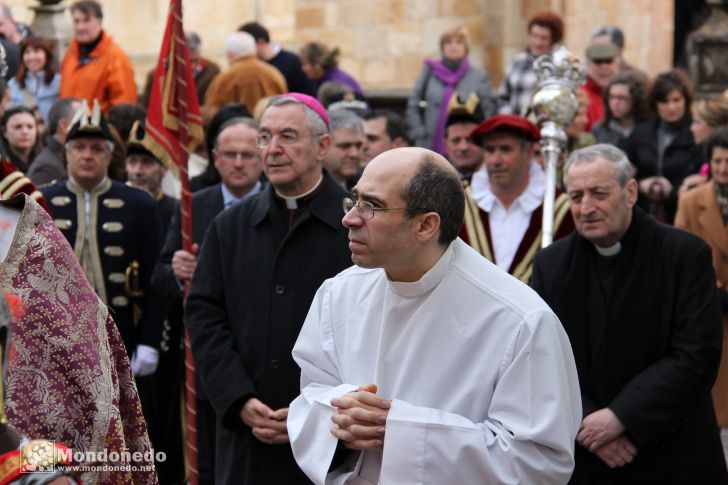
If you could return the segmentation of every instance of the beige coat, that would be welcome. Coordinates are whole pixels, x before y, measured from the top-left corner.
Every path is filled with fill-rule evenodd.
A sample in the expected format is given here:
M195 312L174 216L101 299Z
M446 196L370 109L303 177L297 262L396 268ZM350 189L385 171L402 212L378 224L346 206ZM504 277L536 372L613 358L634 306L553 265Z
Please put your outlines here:
M250 113L254 112L255 107L259 100L266 97L284 94L287 90L287 85L285 79L278 69L254 56L250 55L235 59L227 70L217 75L210 86L205 96L204 105L219 108L228 103L236 102L245 106Z
M728 228L723 222L718 206L714 183L708 183L687 193L680 197L674 226L690 231L703 239L711 246L713 263L718 282L718 286L724 289L728 288ZM720 369L712 393L718 422L721 427L728 427L728 315L724 314L723 351Z

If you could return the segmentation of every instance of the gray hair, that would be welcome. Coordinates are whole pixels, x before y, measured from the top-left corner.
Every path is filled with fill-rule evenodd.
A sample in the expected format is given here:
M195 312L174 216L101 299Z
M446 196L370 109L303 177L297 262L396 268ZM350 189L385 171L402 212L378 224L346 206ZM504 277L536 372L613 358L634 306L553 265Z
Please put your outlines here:
M0 5L0 13L2 13L3 17L12 22L14 22L14 20L11 9L5 4L3 3L1 4Z
M633 178L632 165L623 151L613 145L605 144L597 144L574 151L566 161L563 168L563 176L565 185L570 166L591 163L595 161L599 158L605 159L611 163L614 169L614 176L621 188L625 188L628 182Z
M186 32L186 38L188 45L189 50L194 51L199 50L201 46L201 39L197 33L193 32Z
M228 36L225 42L225 52L235 58L251 55L256 52L256 45L253 36L245 32L234 32Z
M591 35L591 39L601 36L608 36L611 43L617 46L620 50L624 49L625 40L623 31L619 27L615 26L608 25L604 25L594 30Z
M60 99L53 103L48 113L48 132L52 135L56 134L61 120L66 119L71 120L74 114L77 110L77 106L82 101L80 98L70 97L60 98Z
M329 132L326 124L322 118L318 113L302 102L295 98L283 95L273 97L268 104L266 109L275 106L281 106L291 104L302 107L306 116L306 120L305 124L310 130L312 134L328 134Z
M346 109L328 110L330 127L330 131L333 135L337 130L344 129L360 133L364 132L363 119L355 113Z
M214 144L217 149L220 136L224 130L230 127L238 125L242 125L247 126L257 131L259 129L258 124L254 119L246 117L239 116L228 119L219 127L218 134Z

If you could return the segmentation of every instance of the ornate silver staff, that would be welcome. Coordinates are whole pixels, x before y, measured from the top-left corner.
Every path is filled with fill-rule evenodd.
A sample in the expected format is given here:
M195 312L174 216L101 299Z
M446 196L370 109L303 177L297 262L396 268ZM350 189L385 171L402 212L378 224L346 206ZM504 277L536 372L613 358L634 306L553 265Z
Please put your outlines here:
M534 61L534 68L538 75L539 83L532 101L532 109L540 126L542 138L541 143L545 161L547 178L543 207L542 236L542 248L550 245L553 240L554 205L556 184L556 170L559 157L567 142L567 137L564 130L572 121L578 109L578 101L575 94L576 89L583 83L584 68L580 59L571 57L570 52L563 46L552 53L541 56Z

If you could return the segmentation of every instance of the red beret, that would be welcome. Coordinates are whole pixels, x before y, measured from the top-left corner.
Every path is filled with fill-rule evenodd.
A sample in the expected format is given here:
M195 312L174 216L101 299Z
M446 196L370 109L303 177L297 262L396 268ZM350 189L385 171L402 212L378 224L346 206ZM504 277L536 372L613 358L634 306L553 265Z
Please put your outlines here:
M509 114L498 114L488 118L477 126L470 134L474 141L480 143L483 137L489 134L497 132L512 134L535 142L540 141L541 137L540 129L532 122L522 117Z

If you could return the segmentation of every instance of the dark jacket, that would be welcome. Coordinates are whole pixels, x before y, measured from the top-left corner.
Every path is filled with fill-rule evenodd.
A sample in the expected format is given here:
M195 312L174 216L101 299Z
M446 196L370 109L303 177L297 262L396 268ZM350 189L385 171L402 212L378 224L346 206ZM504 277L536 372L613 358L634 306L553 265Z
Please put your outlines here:
M300 58L294 53L281 48L278 53L272 58L267 61L281 72L286 80L289 92L297 92L316 97L316 86L314 82L309 79L302 70Z
M637 171L635 176L638 181L656 175L661 175L668 179L673 186L673 190L663 205L662 209L666 221L672 223L677 207L677 191L684 178L699 171L701 159L692 134L690 130L691 117L687 114L679 123L679 131L670 145L666 148L662 163L662 167L658 167L658 119L638 123L630 135L621 146L625 151L630 161L635 167ZM637 203L648 212L654 213L645 197L641 193Z
M171 264L175 252L182 249L181 226L179 207L179 201L177 201L166 235L165 241L152 277L152 286L156 292L168 298L181 299L182 293L178 282L173 272ZM216 184L193 194L192 199L192 243L202 244L206 230L211 222L223 209L224 204L220 184Z
M271 187L221 213L210 225L199 253L197 268L191 284L186 305L186 322L199 375L218 416L217 484L278 484L310 483L296 464L289 445L270 446L258 441L240 419L239 412L248 398L256 397L273 409L285 408L300 392L300 371L290 354L316 291L323 281L351 265L347 232L341 224L341 200L347 194L327 172L319 189L302 202L303 208L293 212L287 209Z
M99 295L110 308L128 352L132 353L138 344L159 348L164 312L163 301L151 292L149 281L161 247L162 235L160 216L154 199L143 191L108 179L90 193L90 220L96 223L88 229L90 240L98 242L92 250L105 285L105 292ZM83 240L77 233L85 230L85 220L78 221L78 213L83 214L84 194L82 189L65 180L42 190L56 224L79 256L78 242ZM126 270L135 259L140 264L140 284L145 296L138 300L141 310L138 326L134 325L133 299L125 291L124 279Z
M599 256L590 242L575 233L538 252L535 259L531 285L551 307L560 319L570 339L578 371L584 416L608 406L625 426L626 434L636 445L638 452L633 462L621 468L609 469L598 457L581 446L576 445L576 466L570 484L643 484L728 483L728 477L710 393L720 363L722 324L709 247L700 239L688 233L656 222L636 207L631 225L622 240L622 252L610 258Z
M32 162L28 171L27 175L36 186L41 186L62 180L67 177L63 146L52 136L46 137L46 145Z

